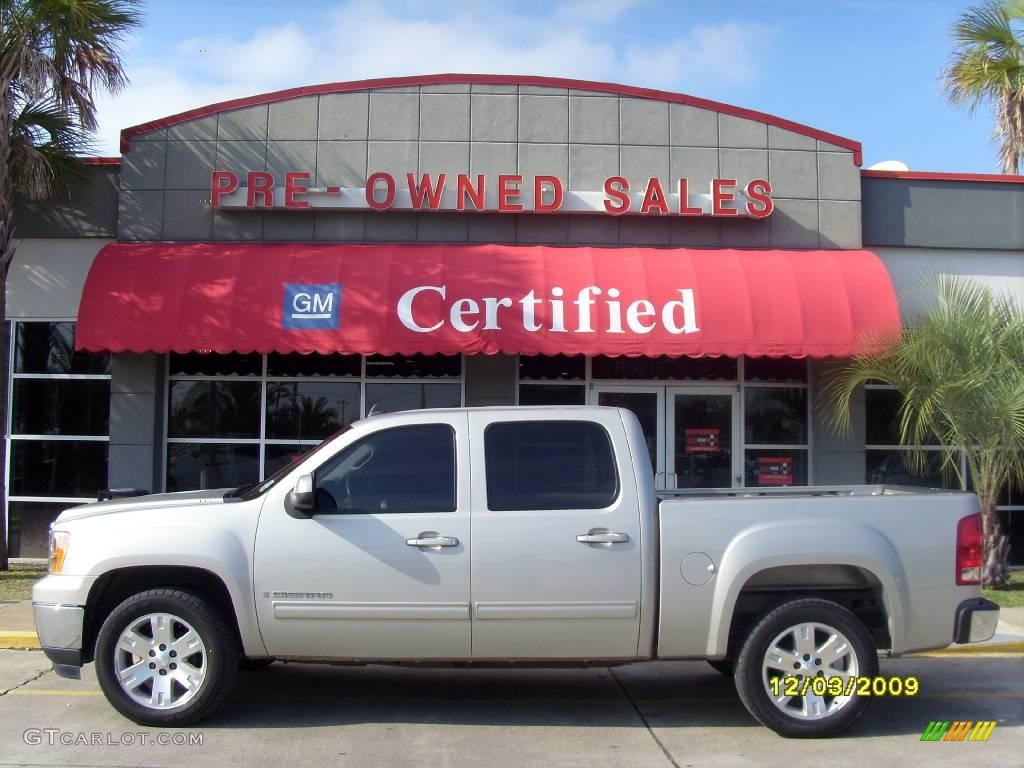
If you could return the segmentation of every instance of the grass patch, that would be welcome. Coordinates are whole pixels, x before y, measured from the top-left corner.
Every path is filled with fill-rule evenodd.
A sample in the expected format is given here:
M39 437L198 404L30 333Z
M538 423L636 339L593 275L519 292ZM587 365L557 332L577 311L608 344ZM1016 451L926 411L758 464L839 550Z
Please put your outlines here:
M1005 586L996 588L987 588L983 590L983 596L1003 607L1024 607L1024 571L1019 570L1010 573L1009 583Z
M0 600L25 600L31 598L31 589L34 583L47 574L47 566L11 564L9 571L0 571Z

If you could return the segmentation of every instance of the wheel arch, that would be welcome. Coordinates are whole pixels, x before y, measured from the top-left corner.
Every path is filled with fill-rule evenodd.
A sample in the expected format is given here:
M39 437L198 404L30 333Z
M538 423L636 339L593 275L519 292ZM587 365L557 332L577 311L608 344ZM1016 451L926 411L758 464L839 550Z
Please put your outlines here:
M115 607L132 595L155 588L176 588L205 598L225 617L232 628L240 645L245 645L240 625L238 608L224 580L215 573L200 567L184 565L140 565L115 568L103 573L92 583L86 603L83 630L83 663L93 660L96 641L103 622Z
M786 599L797 597L823 597L848 608L867 625L878 647L888 647L899 653L905 638L906 606L908 602L907 581L901 559L890 541L877 529L844 521L826 520L816 525L812 541L807 535L805 524L767 524L746 531L735 539L725 551L716 580L706 652L711 659L728 656L731 640L742 634L748 621Z

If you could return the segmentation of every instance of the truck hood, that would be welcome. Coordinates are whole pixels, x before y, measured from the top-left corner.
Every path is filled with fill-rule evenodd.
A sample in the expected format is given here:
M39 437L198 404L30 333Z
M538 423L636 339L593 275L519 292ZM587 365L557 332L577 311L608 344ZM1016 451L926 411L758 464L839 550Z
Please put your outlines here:
M61 513L55 522L58 523L117 513L138 511L197 504L210 505L221 505L225 503L224 496L232 488L222 488L131 497L91 503L71 508Z

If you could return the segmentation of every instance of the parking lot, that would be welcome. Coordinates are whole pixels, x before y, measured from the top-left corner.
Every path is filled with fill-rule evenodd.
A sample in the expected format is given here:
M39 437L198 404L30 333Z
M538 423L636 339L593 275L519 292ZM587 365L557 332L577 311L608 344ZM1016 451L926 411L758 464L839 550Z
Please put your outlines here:
M446 766L662 766L893 765L904 759L936 766L973 764L1024 766L1024 664L1021 656L924 657L883 662L883 675L918 675L922 688L919 697L879 699L846 735L832 740L798 741L781 739L755 722L743 709L730 681L699 662L671 662L576 670L456 670L278 664L265 671L244 674L228 704L210 720L181 732L141 728L115 714L101 695L90 664L79 683L56 677L41 652L0 650L0 765L147 766ZM921 734L931 720L994 720L999 723L986 743L920 742Z

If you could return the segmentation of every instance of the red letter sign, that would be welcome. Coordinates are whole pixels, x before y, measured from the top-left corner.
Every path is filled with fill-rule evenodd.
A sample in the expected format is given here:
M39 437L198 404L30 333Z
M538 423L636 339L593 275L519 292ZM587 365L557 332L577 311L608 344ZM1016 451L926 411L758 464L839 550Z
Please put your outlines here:
M543 175L535 176L534 190L535 212L552 212L560 209L564 199L564 192L561 181L558 177ZM553 193L553 199L551 203L543 203L543 192L545 185L550 187Z
M211 186L211 203L213 208L218 208L220 204L220 199L222 195L230 194L238 189L238 180L237 175L229 171L214 171L212 175Z
M519 189L513 188L511 184L521 184L522 180L522 175L499 175L498 179L499 187L499 212L507 212L522 211L524 207L522 203L513 203L511 198L518 198L520 194Z
M651 177L648 182L645 196L639 212L643 215L648 215L654 208L656 213L661 214L670 214L670 209L664 191L659 179L655 177Z
M755 179L748 184L746 190L746 195L750 201L746 204L746 208L749 215L754 218L764 218L768 216L773 212L774 206L774 202L771 196L772 190L771 184L767 180L759 179Z
M298 181L309 181L312 175L307 172L286 172L285 177L285 208L306 208L310 207L310 202L302 200L298 200L294 197L297 194L306 192L306 185L299 185L295 183Z
M616 215L622 215L628 212L630 205L630 199L628 194L629 184L625 178L618 176L608 178L605 182L604 187L604 191L608 199L603 200L605 209L609 214ZM618 203L613 202L612 199L618 201Z
M701 207L690 207L688 199L688 180L685 178L680 178L679 183L679 214L686 216L698 216L703 215L704 211Z
M464 174L459 174L457 178L457 210L461 211L465 210L467 198L478 211L483 210L485 203L485 177L482 175L477 175L477 185L475 190L468 176Z
M418 186L412 173L407 173L407 181L413 208L418 210L422 208L424 197L426 197L429 210L439 209L446 180L446 173L440 173L436 184L431 187L431 174L423 174Z
M273 193L274 183L272 174L265 172L260 172L250 171L247 175L247 208L257 208L256 201L257 196L262 197L262 204L264 208L269 208L273 207Z
M365 193L366 200L369 206L375 210L386 210L392 207L395 201L396 189L394 178L390 174L383 172L377 172L370 175L367 181ZM375 194L375 189L378 181L384 181L386 188L386 194L383 201L377 201Z
M726 207L722 204L734 200L735 196L732 192L728 192L723 189L725 187L735 187L737 182L733 179L714 179L712 183L713 216L736 216L739 212L734 208Z

